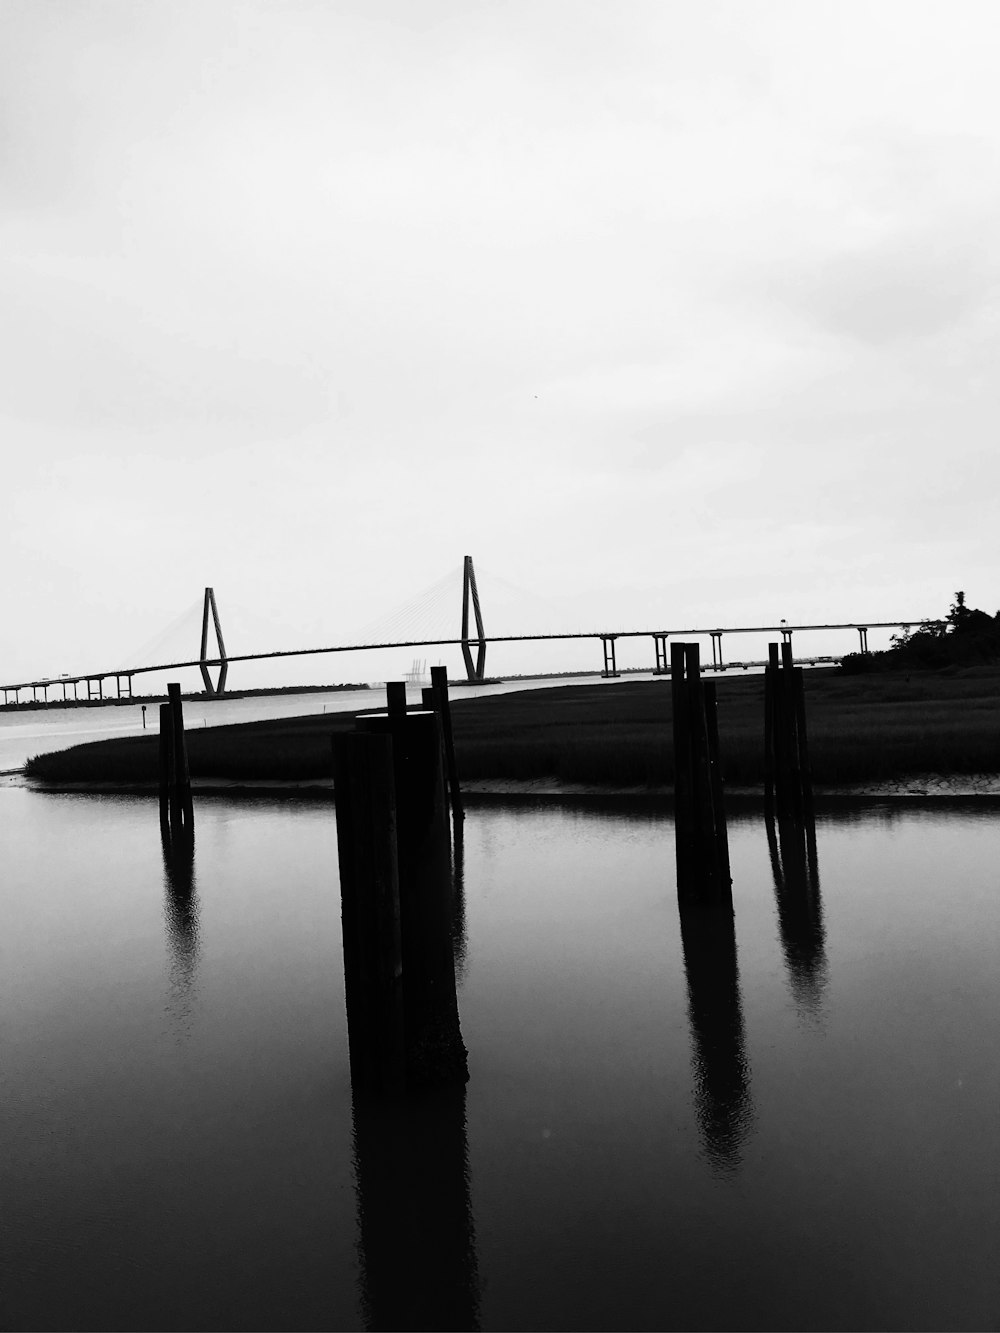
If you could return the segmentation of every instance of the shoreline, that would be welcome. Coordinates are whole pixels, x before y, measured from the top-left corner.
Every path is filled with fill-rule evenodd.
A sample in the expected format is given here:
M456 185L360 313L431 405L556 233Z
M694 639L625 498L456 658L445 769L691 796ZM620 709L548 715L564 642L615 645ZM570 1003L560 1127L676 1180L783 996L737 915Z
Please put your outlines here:
M864 783L814 786L814 796L819 799L842 798L898 799L1000 797L1000 773L946 775L930 773L904 778ZM672 798L673 790L671 786L626 786L562 782L556 779L475 779L462 783L462 798L505 799L541 798L549 800L591 798L637 799ZM287 795L334 796L333 778L299 780L202 778L191 780L192 795ZM158 795L159 783L70 782L50 783L28 778L23 771L0 773L1 785L50 794L138 795ZM724 787L724 795L737 799L763 800L764 786L733 785Z
M452 722L459 771L470 798L669 799L672 790L671 699L660 684L640 681L526 690L453 701ZM1000 669L987 674L871 678L812 673L807 694L810 764L816 796L867 798L1000 796ZM331 738L351 728L358 712L352 709L188 728L187 743L194 790L321 794L332 786ZM109 737L30 757L24 776L42 789L92 791L156 790L158 762L156 735ZM756 676L719 683L720 738L727 791L732 798L762 796L764 783L761 680Z

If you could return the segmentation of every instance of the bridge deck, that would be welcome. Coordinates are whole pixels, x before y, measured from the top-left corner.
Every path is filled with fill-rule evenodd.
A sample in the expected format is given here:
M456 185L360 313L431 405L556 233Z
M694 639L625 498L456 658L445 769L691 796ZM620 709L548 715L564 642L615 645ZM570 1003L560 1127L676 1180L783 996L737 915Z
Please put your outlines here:
M16 692L22 689L45 689L55 686L68 686L117 678L130 678L135 675L205 666L221 666L223 661L233 663L341 653L417 647L462 646L463 638L458 637L443 639L419 639L381 643L362 643L233 655L213 658L197 658L148 666L121 667L109 670L25 681L18 684L0 685L3 692ZM724 635L774 633L783 634L853 629L904 628L920 624L926 617L885 622L859 621L833 624L738 626L676 629L594 630L570 633L484 636L485 644L524 642L548 642L589 639L710 637Z

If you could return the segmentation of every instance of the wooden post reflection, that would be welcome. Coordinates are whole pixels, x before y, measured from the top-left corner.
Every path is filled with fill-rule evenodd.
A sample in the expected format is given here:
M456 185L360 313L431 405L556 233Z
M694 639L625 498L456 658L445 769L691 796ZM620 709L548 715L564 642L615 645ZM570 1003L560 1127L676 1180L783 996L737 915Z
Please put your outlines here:
M164 871L165 895L164 912L171 958L169 1009L184 1026L189 1018L199 950L198 925L198 906L195 886L194 863L195 840L193 823L160 829Z
M390 1098L355 1089L353 1103L355 1161L361 1260L360 1295L366 1330L479 1329L479 1293L475 1236L469 1184L464 1084L453 1084Z
M754 1120L749 1068L745 1051L734 920L732 910L701 905L680 899L681 935L689 998L696 1110L705 1154L714 1170L728 1175L740 1167L742 1145Z
M823 924L815 825L810 805L800 819L788 817L775 819L771 809L766 812L766 829L782 943L791 991L800 1014L818 1015L822 1006L822 996L826 981L825 936Z
M352 1060L354 1147L360 1259L360 1300L366 1329L479 1329L479 1298L475 1232L470 1189L466 1125L466 1086L463 1078L415 1088L395 1089L394 1096L366 1077L361 1063ZM456 820L452 857L453 913L450 930L456 977L463 974L466 944L463 825ZM348 1007L349 1039L352 1049L358 1044L351 1032L352 1025L364 1025L363 1013Z
M467 956L467 927L465 907L464 827L462 822L456 821L452 851L453 902L453 915L451 936L453 948L456 985L464 980Z

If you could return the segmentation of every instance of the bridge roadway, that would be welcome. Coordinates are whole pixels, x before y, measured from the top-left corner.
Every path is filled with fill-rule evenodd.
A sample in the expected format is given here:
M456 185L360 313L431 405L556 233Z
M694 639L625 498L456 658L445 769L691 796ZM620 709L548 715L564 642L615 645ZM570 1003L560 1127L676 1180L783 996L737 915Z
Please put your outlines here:
M36 703L36 690L43 689L47 703L47 689L62 686L65 701L67 688L72 685L75 700L77 684L87 683L87 700L103 699L103 682L116 679L118 698L132 697L132 676L203 666L214 667L227 663L271 660L339 653L417 647L461 646L465 643L551 642L573 640L600 639L604 647L604 675L617 675L613 643L620 638L653 638L656 649L658 670L666 670L666 640L707 636L712 639L713 669L723 670L721 643L722 635L778 633L790 641L792 633L846 630L853 629L859 633L860 651L867 652L867 630L881 628L904 629L922 623L926 616L888 622L865 621L811 625L773 625L651 630L617 630L548 634L489 636L478 638L419 639L384 643L364 643L201 658L146 666L124 668L1 685L6 706L9 692L17 695L21 689L31 689ZM122 695L121 680L128 681L128 694ZM94 682L98 685L97 694L91 692Z

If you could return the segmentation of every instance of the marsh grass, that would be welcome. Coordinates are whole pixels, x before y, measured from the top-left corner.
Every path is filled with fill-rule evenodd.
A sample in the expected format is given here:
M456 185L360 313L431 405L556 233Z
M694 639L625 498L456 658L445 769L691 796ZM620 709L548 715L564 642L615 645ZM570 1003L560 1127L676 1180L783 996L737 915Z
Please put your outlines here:
M452 702L460 774L467 779L554 779L566 782L639 787L672 783L670 681L663 679L549 688ZM1000 771L1000 670L981 668L906 675L846 676L825 669L805 673L806 708L814 782L820 785L906 777L918 773L962 774ZM353 727L353 714L335 714L193 730L187 736L192 777L249 780L306 780L331 776L331 735ZM157 740L155 736L96 742L32 759L26 769L31 776L50 782L144 783L156 781ZM720 744L726 781L734 785L759 785L763 780L763 677L743 676L718 680Z

